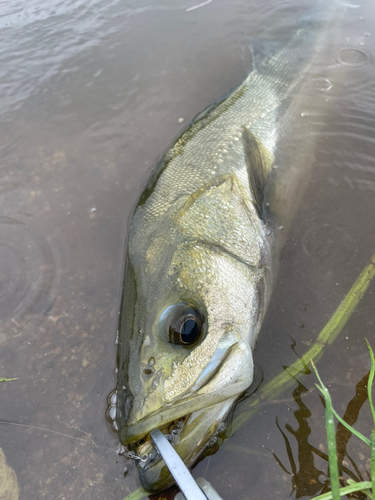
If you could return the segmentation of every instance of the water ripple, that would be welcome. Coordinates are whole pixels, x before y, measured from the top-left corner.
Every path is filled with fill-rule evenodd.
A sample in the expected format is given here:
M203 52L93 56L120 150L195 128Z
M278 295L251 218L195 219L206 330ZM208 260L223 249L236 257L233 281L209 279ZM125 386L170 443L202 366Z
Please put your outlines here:
M60 79L80 69L79 58L85 54L85 61L89 56L88 52L99 46L108 35L121 29L125 32L127 28L119 22L113 25L112 16L125 18L152 8L146 7L140 9L135 6L124 5L118 0L104 2L93 0L83 3L77 0L66 2L56 0L41 2L34 0L25 5L23 1L11 2L0 6L0 25L3 35L0 50L0 89L2 97L0 113L4 113L10 109L17 110L26 98L37 93L52 78Z
M50 291L54 277L54 264L52 252L48 244L41 236L34 233L23 223L15 219L0 216L0 320L6 321L12 318L16 318L25 313L42 314L50 304Z
M337 262L344 261L346 257L345 249L352 249L352 243L350 237L341 228L335 227L329 224L323 224L322 226L309 229L301 239L301 244L303 252L308 256L313 258L321 262L325 260L333 259Z
M362 49L352 48L345 48L341 49L337 57L338 62L343 65L356 67L364 65L369 63L370 59L370 55Z

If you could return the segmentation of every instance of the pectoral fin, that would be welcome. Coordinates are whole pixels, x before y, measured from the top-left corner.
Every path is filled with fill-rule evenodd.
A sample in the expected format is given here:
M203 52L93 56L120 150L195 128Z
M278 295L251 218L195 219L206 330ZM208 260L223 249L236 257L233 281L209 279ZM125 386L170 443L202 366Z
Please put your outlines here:
M264 218L264 194L269 172L271 168L273 160L270 154L257 137L245 127L243 127L242 139L244 148L245 159L247 167L251 193L252 193L254 205L260 218Z

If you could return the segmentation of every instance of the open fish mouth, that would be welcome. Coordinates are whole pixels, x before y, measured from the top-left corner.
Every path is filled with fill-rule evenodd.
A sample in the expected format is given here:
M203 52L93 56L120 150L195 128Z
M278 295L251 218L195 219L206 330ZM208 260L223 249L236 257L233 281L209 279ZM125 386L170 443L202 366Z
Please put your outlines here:
M233 405L235 398L228 399L215 405L197 410L183 417L156 427L162 431L170 441L175 450L188 468L194 465L205 450L210 449L216 449L219 437L226 427L225 423L229 412ZM152 492L164 490L173 484L174 480L159 453L148 444L149 448L144 449L149 438L149 433L144 443L140 444L138 439L138 451L147 456L138 455L137 467L141 483L144 488Z
M143 468L161 457L152 444L150 434L152 430L156 428L161 431L172 445L175 446L179 441L180 436L184 428L185 424L191 415L191 413L187 414L187 415L169 420L154 427L143 434L134 438L129 437L127 441L123 443L128 449L127 457L139 461L139 465ZM115 389L108 397L108 404L106 414L107 421L111 424L113 430L117 432L118 430L118 425L116 417L117 393Z
M151 442L150 432L127 444L129 451L127 455L128 457L139 461L139 466L143 468L146 467L160 458L160 454L155 449ZM179 442L179 439L186 422L191 415L185 415L187 416L162 424L157 427L164 435L169 442L174 446Z
M127 458L135 460L142 486L147 490L154 493L165 489L172 485L174 481L160 454L153 446L151 442L150 433L157 428L164 434L184 462L187 467L192 467L206 448L216 448L218 437L226 427L225 423L229 412L238 396L234 396L209 407L192 410L183 416L178 412L170 413L167 417L152 425L148 418L133 425L133 430L143 430L136 433L129 432L126 439L119 439L127 451L123 453ZM118 401L118 396L115 390L108 398L107 419L111 422L113 430L119 432L120 422L116 421L116 405ZM135 427L140 423L142 427Z

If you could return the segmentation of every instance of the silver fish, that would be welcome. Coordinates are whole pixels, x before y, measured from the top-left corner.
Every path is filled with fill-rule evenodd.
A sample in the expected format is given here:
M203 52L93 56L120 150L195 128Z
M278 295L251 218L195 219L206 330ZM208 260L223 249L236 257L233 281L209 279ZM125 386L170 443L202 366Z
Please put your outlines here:
M252 383L254 370L252 351L262 323L270 296L280 215L273 213L273 207L282 207L285 199L278 198L271 172L289 119L293 116L295 99L302 85L317 45L318 25L308 21L284 43L268 47L265 55L255 55L253 70L238 88L197 116L164 156L154 171L134 213L129 234L119 338L116 424L120 440L138 459L138 468L142 485L152 492L162 490L173 482L168 470L150 443L149 432L156 427L165 433L187 466L192 466L206 448L212 445L236 400Z

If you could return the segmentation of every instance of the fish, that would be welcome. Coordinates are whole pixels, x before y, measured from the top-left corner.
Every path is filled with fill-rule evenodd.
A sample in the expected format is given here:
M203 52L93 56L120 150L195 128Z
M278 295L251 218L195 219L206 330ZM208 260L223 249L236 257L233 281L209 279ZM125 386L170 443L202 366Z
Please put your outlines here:
M297 185L280 184L276 175L280 150L287 149L288 128L296 112L296 104L319 41L320 24L307 19L283 42L253 47L252 70L240 85L196 116L160 160L142 194L133 215L128 235L122 301L119 325L117 360L118 373L115 402L115 425L120 441L136 461L141 485L154 494L174 483L169 471L151 443L149 433L157 427L165 434L187 466L192 467L203 454L217 443L235 403L254 381L253 351L270 299L282 237L280 224L288 220L290 212L286 207L291 189L298 191ZM292 151L288 157L300 168L301 158Z

